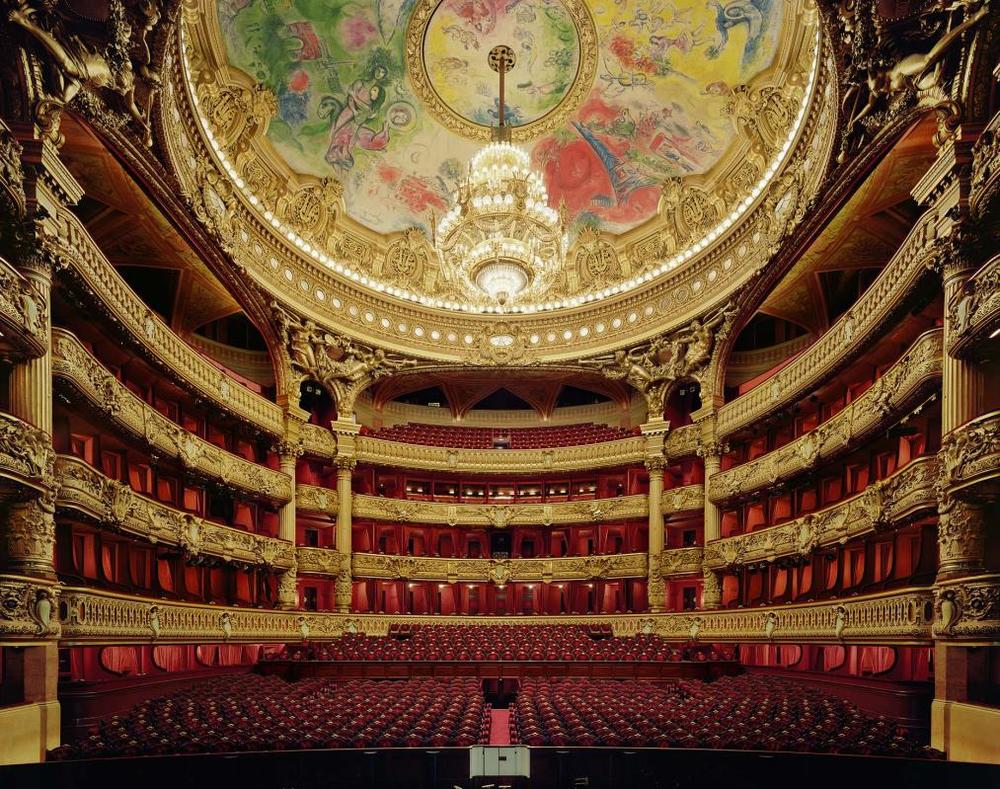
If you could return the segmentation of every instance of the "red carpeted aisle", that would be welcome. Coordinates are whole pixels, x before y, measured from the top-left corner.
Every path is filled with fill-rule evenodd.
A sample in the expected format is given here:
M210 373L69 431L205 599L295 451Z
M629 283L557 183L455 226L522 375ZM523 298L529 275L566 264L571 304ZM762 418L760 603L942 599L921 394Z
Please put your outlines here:
M492 709L490 713L491 717L489 745L510 745L510 713L508 709Z

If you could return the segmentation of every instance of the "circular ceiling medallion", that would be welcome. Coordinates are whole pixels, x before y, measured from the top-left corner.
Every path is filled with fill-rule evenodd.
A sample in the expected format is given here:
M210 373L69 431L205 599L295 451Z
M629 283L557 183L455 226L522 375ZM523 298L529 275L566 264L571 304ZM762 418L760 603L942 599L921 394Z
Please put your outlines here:
M490 128L497 124L499 99L497 74L489 67L488 54L494 46L507 45L515 51L517 64L506 76L506 118L514 141L530 140L560 125L580 104L592 88L597 64L597 34L594 21L584 0L533 0L523 3L510 3L497 0L417 0L407 31L407 70L414 92L445 127L472 140L490 140Z

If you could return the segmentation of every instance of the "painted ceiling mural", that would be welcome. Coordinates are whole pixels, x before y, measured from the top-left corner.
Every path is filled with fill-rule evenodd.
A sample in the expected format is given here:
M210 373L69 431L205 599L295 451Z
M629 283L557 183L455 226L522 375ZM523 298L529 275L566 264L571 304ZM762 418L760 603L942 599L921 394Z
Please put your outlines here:
M492 45L506 43L516 50L517 64L506 80L511 122L525 125L558 115L559 121L525 144L546 180L553 207L564 201L575 229L591 224L618 234L654 216L664 179L706 172L719 160L736 134L723 108L733 87L749 82L772 63L780 36L783 2L773 0L585 0L430 0L218 0L217 10L230 62L276 93L279 109L267 132L277 150L295 170L323 177L334 175L345 184L345 201L353 218L381 233L430 226L431 215L444 213L467 163L482 143L446 127L439 114L417 96L407 70L406 37L411 18L424 2L431 6L422 29L422 64L428 82L441 105L463 123L489 126L497 119L497 78L486 63ZM596 55L591 85L578 85L584 59ZM588 32L596 33L596 52L580 47Z

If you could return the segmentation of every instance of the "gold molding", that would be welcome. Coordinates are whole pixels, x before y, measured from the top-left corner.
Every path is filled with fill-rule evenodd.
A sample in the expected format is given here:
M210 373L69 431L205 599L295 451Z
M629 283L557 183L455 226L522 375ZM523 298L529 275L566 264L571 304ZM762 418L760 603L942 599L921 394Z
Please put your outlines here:
M993 411L964 424L944 437L940 454L942 469L942 488L949 496L959 493L975 495L990 499L1000 486L1000 411Z
M647 554L639 553L577 557L525 559L457 559L353 553L351 557L352 577L392 580L435 581L448 583L467 582L492 583L499 586L509 583L554 582L603 579L642 578L647 577Z
M536 525L547 526L571 523L595 523L629 519L645 519L648 514L648 496L641 495L551 503L470 504L466 503L454 504L398 499L361 495L352 495L352 509L354 516L395 522L502 528L518 525Z
M598 33L587 3L583 0L559 0L572 19L577 34L578 66L572 85L557 105L535 121L510 127L511 141L521 143L553 131L581 104L591 90L596 75L599 49ZM424 60L424 43L426 32L434 13L441 4L441 0L417 0L411 14L405 36L406 71L414 94L447 130L476 141L489 142L491 138L491 128L468 120L450 108L441 98L434 88Z
M695 484L664 490L661 495L661 508L664 515L668 515L676 513L703 509L705 497L705 490L703 484Z
M21 485L38 490L49 487L53 472L55 457L48 434L11 415L0 412L0 475Z
M243 495L278 502L289 502L292 493L291 480L289 476L226 451L186 430L137 397L94 358L74 335L62 329L52 331L52 367L54 377L63 379L122 430L144 442L151 448L179 461L184 469L238 488Z
M937 457L925 457L914 461L886 479L872 483L864 491L819 511L802 516L786 523L709 542L705 548L705 567L714 570L726 570L757 562L771 562L780 557L791 556L808 556L819 548L843 542L859 536L892 528L902 520L911 518L922 512L935 513L937 506L936 486L940 467Z
M220 557L225 561L234 561L284 570L293 566L295 555L294 546L289 542L214 523L195 515L172 508L135 492L126 484L109 478L76 457L62 455L57 458L55 476L60 486L56 501L57 507L75 510L104 525L145 539L155 544L176 545L193 557L202 554Z
M975 640L992 647L1000 634L1000 574L985 574L937 583L935 591L936 620L934 631L935 638Z
M214 366L173 332L165 322L136 295L101 251L83 224L72 212L65 210L58 215L58 242L63 265L85 290L88 301L96 300L155 365L170 372L175 382L196 396L274 436L282 436L284 432L283 412L278 405L251 391Z
M701 575L703 568L703 560L704 548L700 546L666 549L659 555L658 568L659 577L665 580L676 577L691 575Z
M747 642L926 644L931 642L933 595L929 588L912 588L846 599L743 610L720 610L637 615L521 616L515 618L492 616L407 616L273 611L205 605L135 597L86 588L63 587L59 595L65 611L61 621L63 645L98 643L174 643L223 642L276 643L337 638L347 631L386 636L392 624L448 624L564 624L609 625L618 637L650 632L674 641Z
M20 352L32 357L37 357L43 354L48 345L49 314L46 301L31 283L3 258L0 256L0 326L2 330L3 343L14 342Z
M399 443L367 436L357 436L357 460L370 464L424 470L458 471L469 474L502 473L521 472L543 474L551 472L586 470L636 464L643 460L646 440L640 436L601 443L533 450L472 450Z
M936 231L937 221L936 211L930 210L922 216L873 283L853 306L820 338L788 365L779 371L766 382L721 407L717 417L717 436L723 438L751 425L770 413L800 400L867 349L872 342L891 328L891 321L903 302L925 275L935 270L939 263Z
M270 225L249 209L217 166L199 123L192 114L189 88L180 71L179 40L174 40L168 53L163 92L164 141L184 194L196 215L225 242L236 263L272 295L329 329L374 346L427 358L483 364L480 349L494 330L495 316L432 308L386 296L313 263L272 232ZM824 54L813 93L818 97L805 119L784 174L780 175L737 229L687 264L650 281L649 285L602 301L546 313L505 316L516 335L524 340L525 362L564 361L618 347L621 343L646 338L689 321L706 306L717 305L765 264L776 243L798 221L831 160L834 125L823 121L834 111L836 96L831 81L833 61ZM358 264L366 271L378 256L371 245L360 245ZM635 253L648 258L651 251L625 239ZM193 4L185 10L192 19L198 16ZM528 343L528 338L538 335L539 343ZM805 49L791 54L800 59ZM320 188L316 183L301 188Z
M718 503L760 490L817 468L820 461L830 461L844 454L881 429L891 424L940 380L943 348L943 330L937 327L919 336L901 358L858 398L830 419L785 445L753 460L712 475L709 485L709 500Z

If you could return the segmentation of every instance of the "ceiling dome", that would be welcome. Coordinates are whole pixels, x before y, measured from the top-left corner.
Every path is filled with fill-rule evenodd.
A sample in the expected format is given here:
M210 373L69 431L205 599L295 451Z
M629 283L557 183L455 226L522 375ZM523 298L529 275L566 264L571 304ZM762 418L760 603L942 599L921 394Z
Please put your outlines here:
M668 315L681 319L700 298L716 304L756 266L777 231L756 220L745 244L732 240L750 215L775 198L770 188L797 155L795 182L781 186L782 205L766 209L783 223L795 217L828 162L829 123L808 123L812 107L834 108L835 95L823 81L819 18L809 0L675 0L669 4L639 0L444 0L330 0L321 6L306 0L204 0L186 7L178 54L182 81L165 89L184 130L168 140L184 182L201 195L207 220L248 254L244 265L294 302L306 297L319 318L332 307L349 313L347 321L406 343L483 347L482 332L463 317L501 313L511 319L632 299L635 311L554 330L536 337L526 319L514 326L515 347L602 337L605 322L641 334ZM486 143L499 113L497 83L487 55L498 43L513 48L517 63L506 77L506 105L512 140L544 182L549 208L558 212L566 232L559 270L542 278L522 270L519 291L496 300L464 280L436 246L435 228L456 206L469 164ZM418 322L412 310L436 310L434 321ZM713 254L720 257L696 276L699 264ZM352 292L366 294L351 307Z

